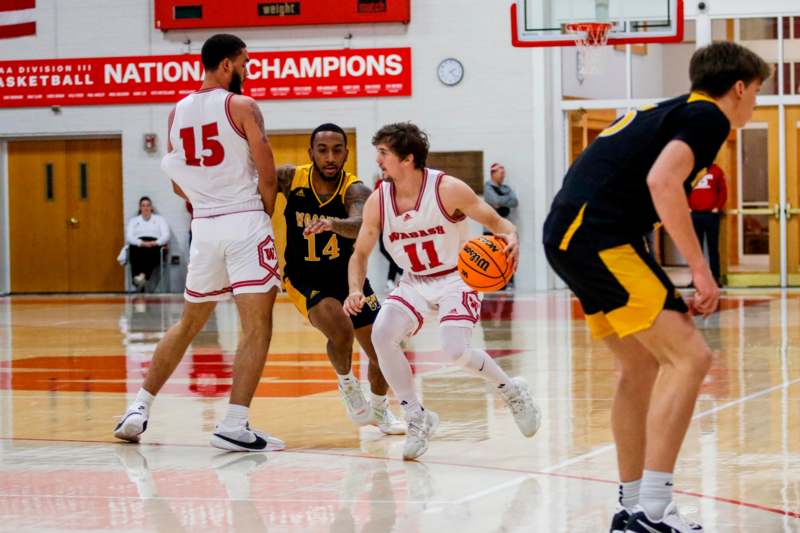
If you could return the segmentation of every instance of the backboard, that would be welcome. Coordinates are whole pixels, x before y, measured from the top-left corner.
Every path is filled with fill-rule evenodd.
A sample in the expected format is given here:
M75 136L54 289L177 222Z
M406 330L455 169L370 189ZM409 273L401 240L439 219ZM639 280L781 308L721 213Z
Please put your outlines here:
M612 24L608 36L608 44L651 43L681 42L683 35L683 0L515 0L511 7L512 44L517 47L542 47L575 46L577 34L568 30L567 25L571 23L594 22L607 22Z

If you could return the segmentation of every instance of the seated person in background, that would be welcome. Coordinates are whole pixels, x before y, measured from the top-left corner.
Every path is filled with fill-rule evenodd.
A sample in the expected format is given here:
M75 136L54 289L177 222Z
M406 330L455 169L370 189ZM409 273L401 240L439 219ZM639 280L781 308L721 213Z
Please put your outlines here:
M128 222L126 232L126 240L129 245L129 259L133 284L139 288L143 288L151 276L155 268L159 265L161 250L168 242L170 238L170 229L165 219L155 213L150 197L144 196L140 198L138 216L134 217Z

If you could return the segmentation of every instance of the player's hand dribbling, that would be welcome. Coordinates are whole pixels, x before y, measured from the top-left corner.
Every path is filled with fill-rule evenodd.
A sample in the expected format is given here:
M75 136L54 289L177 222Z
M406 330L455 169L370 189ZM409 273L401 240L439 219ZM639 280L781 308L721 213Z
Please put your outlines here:
M720 290L708 266L704 264L703 267L696 272L692 272L692 276L695 289L695 295L692 304L692 308L699 314L707 316L717 309L720 294Z
M332 231L332 220L325 218L319 219L308 227L304 229L304 236L325 232Z
M494 236L505 242L506 246L503 251L508 257L508 261L512 270L512 272L516 270L519 258L519 245L517 233L507 233L505 234L501 233Z
M362 308L366 301L363 293L359 291L354 292L350 293L343 303L343 308L346 313L351 316L355 316L359 314Z

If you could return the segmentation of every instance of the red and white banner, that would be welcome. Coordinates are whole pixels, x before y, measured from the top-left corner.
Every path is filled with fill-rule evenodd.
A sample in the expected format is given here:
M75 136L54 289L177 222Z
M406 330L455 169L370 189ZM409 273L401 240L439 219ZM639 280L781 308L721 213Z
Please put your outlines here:
M36 24L34 16L35 0L0 0L0 39L17 37L36 34Z
M23 61L0 61L0 107L23 107L112 104L171 103L198 89L204 76L200 55L185 55L27 60ZM411 48L406 48L273 52L251 52L244 92L256 99L294 99L411 96Z

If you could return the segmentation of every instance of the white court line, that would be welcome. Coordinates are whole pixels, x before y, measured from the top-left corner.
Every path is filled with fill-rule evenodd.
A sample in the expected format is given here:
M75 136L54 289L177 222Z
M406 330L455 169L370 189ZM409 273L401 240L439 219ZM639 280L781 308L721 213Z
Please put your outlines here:
M245 500L241 500L224 497L150 496L146 500L213 502L245 501L256 503L326 503L330 504L343 503L359 504L364 499L329 499L309 498L305 499L291 498L249 498ZM97 500L133 500L138 501L145 499L138 496L94 495L50 494L26 494L0 494L0 501L7 498L47 498ZM411 500L396 499L380 500L369 499L370 503L393 505L399 503L416 504L420 505L434 503L438 505L448 505L453 502L447 501Z
M784 389L796 384L800 383L800 378L796 378L791 380L725 403L710 409L695 414L691 419L694 421L730 408L760 397L768 395L776 391ZM539 471L543 474L548 474L562 469L572 465L598 456L615 449L615 444L608 444L572 458L568 459ZM490 488L482 490L458 500L461 503L484 497L509 488L518 485L531 476L527 475L500 484Z

